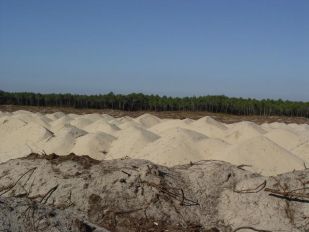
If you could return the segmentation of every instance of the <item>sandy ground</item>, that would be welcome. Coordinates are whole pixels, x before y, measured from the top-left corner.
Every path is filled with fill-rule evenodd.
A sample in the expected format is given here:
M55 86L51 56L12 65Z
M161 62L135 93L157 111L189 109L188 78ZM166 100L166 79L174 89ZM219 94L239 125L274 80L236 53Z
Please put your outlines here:
M184 164L201 160L220 160L229 162L235 165L245 165L245 169L268 176L296 170L302 170L305 166L309 166L309 125L305 124L265 123L260 125L246 121L230 124L221 123L208 116L196 120L188 119L161 119L150 114L144 114L136 118L127 117L115 118L106 114L87 114L81 115L58 112L49 114L33 113L26 111L17 111L15 112L0 112L0 162L22 157L32 153L66 155L72 153L79 155L86 155L99 160L106 160L126 157L149 160L157 164L169 166Z
M160 232L164 231L175 232L250 232L254 231L267 232L275 231L288 232L305 232L309 230L309 198L308 183L309 169L291 172L275 176L267 177L259 175L222 161L202 161L180 166L168 167L154 164L149 161L137 159L122 159L97 161L88 157L72 155L64 156L32 154L25 158L16 159L0 164L0 231L28 232L35 231L57 232L62 231L87 232L142 232L147 231Z

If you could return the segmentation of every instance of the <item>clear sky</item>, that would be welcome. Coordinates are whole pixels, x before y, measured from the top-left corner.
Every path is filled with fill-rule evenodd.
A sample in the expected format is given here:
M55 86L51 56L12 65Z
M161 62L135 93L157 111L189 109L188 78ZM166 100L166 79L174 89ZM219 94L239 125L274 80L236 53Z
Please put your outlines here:
M94 94L112 91L119 93L140 92L174 96L220 94L232 96L263 98L278 98L309 101L309 0L303 0L185 0L122 0L51 0L47 1L37 0L0 0L0 89L7 91L62 92Z

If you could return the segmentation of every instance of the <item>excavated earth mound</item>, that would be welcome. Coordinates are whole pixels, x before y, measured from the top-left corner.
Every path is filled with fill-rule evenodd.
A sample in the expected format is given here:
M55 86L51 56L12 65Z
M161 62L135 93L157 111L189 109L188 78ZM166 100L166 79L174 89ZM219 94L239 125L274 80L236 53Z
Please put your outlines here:
M245 165L235 166L223 161L203 161L171 167L164 167L145 160L125 159L96 161L86 156L77 156L73 154L66 156L32 154L25 158L11 160L0 164L0 231L103 231L210 231L214 232L259 231L309 231L309 169L300 170L275 176L267 177L245 170Z

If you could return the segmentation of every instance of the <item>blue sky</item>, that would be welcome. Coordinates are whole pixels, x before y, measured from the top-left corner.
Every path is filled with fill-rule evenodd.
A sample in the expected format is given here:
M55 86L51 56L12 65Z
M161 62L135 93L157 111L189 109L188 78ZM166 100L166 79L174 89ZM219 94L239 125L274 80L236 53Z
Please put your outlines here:
M92 94L112 91L119 93L140 92L174 96L220 94L231 96L263 98L278 98L309 101L309 1L305 0L225 0L186 0L157 0L153 1L143 0L136 1L104 0L60 0L44 1L0 0L0 89L8 91L64 92Z

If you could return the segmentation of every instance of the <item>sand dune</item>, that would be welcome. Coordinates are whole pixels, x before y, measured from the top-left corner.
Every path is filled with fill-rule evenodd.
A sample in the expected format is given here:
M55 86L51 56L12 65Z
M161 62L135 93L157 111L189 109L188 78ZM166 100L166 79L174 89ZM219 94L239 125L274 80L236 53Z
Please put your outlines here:
M300 158L304 160L305 161L309 164L309 142L305 142L307 143L304 143L296 147L291 151Z
M7 154L0 156L0 160L4 161L5 160L19 157L25 155L30 152L37 152L37 146L43 141L51 137L53 133L47 129L37 124L31 122L29 123L24 123L17 119L13 119L5 123L0 126L0 137L1 135L0 144L0 154Z
M136 127L132 126L128 128L119 132L117 136L117 140L114 141L111 147L108 158L121 158L126 156L135 157L139 151L145 147L146 147L151 143L159 138L159 136L147 130L140 127Z
M196 144L208 138L207 136L191 130L180 128L171 128L161 133L161 138L146 147L140 152L139 157L144 159L151 160L156 163L169 166L188 163L192 161L197 161L203 159L202 152Z
M244 141L250 138L256 137L266 133L267 131L265 130L261 127L251 122L239 122L241 123L236 123L232 125L231 125L226 134L223 138L226 142L233 144L236 144Z
M69 123L73 120L70 117L65 115L66 116L64 116L60 118L58 118L50 123L50 127L52 131L56 131L61 129L65 127L66 126L72 125Z
M41 145L41 152L48 153L46 154L55 153L61 155L66 155L70 153L75 144L77 138L87 134L87 132L73 126L66 125L58 131L50 138Z
M92 158L100 160L104 159L106 154L108 153L110 148L111 144L115 139L116 138L111 135L102 132L98 133L89 133L80 137L79 137L75 140L75 144L73 148L72 147L71 152L76 154L77 155L82 155L87 154Z
M43 153L55 153L59 155L66 155L72 152L78 155L87 155L96 159L109 159L122 158L126 156L133 158L147 159L156 163L171 166L209 159L223 160L238 165L245 164L251 166L247 168L265 175L272 175L304 168L304 161L309 167L309 125L274 123L260 125L250 122L243 122L231 124L221 123L210 117L204 117L197 120L187 119L161 119L147 113L136 118L127 117L117 118L104 114L90 114L80 115L58 112L51 114L32 113L25 111L17 111L13 113L0 112L0 161L2 162L27 155L32 152Z
M164 120L160 123L155 125L148 129L151 131L155 133L159 134L169 129L176 128L181 128L188 129L190 128L189 124L191 124L186 122L186 121L178 119L173 119L175 120L167 119L169 120Z
M143 115L142 115L136 118L136 121L140 123L140 124L146 128L149 128L155 125L160 123L162 121L157 117L149 114L145 114Z
M193 129L205 134L210 137L218 138L222 138L226 133L226 132L228 129L228 127L222 123L217 121L212 118L208 116L196 120L195 122L190 123L190 125Z
M82 117L78 117L74 119L70 124L76 127L83 129L88 126L88 125L93 123L94 122L90 119Z
M265 175L271 175L275 173L282 173L287 172L293 170L299 170L304 168L304 161L298 157L282 147L267 138L263 136L259 136L250 139L240 144L235 145L228 149L224 152L218 153L212 156L213 159L216 159L229 162L236 165L249 165L248 169L252 170L255 172L261 173Z
M113 124L111 124L107 122L103 119L94 122L85 127L84 128L85 131L92 133L100 132L104 132L110 134L114 134L120 130L120 128Z
M304 142L306 138L298 136L297 133L294 132L290 130L284 129L275 129L265 134L265 138L266 137L283 147L288 150L291 150L298 146Z

